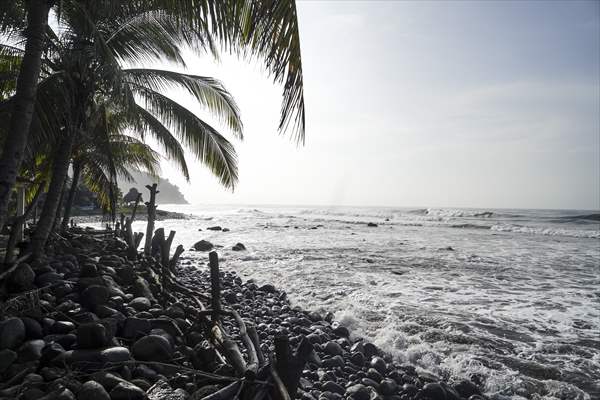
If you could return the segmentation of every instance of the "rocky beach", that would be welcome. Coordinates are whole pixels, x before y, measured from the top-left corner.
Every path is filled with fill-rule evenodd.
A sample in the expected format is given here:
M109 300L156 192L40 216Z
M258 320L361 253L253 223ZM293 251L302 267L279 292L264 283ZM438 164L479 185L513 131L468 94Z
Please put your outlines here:
M300 366L288 367L288 371L298 370L297 388L287 388L299 399L407 400L412 399L448 400L457 399L483 399L475 375L472 381L441 382L439 377L416 371L413 365L399 364L375 345L355 335L334 319L332 313L321 314L291 306L285 292L268 283L243 280L231 271L219 273L220 299L223 309L241 317L242 325L234 318L223 317L218 324L243 355L242 365L252 362L241 330L255 331L260 361L254 373L241 373L223 355L223 349L211 336L210 323L199 308L198 299L213 305L210 270L196 259L180 259L170 285L161 285L154 271L159 265L153 258L142 256L136 261L127 260L127 244L111 235L99 235L91 230L75 229L51 246L46 257L29 263L22 261L4 276L2 319L0 323L0 399L159 400L261 398L270 393L276 398L282 396L270 372L272 364L285 363L277 359L275 348L283 342L305 353Z

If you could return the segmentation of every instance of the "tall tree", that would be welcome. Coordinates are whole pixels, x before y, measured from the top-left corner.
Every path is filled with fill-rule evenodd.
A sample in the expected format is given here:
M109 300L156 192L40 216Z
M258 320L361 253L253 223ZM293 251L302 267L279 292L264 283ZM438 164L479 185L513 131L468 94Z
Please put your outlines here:
M49 9L53 2L48 0L28 0L26 4L27 12L27 26L23 34L27 40L18 78L16 85L16 92L14 97L12 113L9 125L9 133L5 140L2 152L0 156L0 231L4 225L7 214L7 209L11 194L21 165L33 114L38 80L40 75L42 54L44 50ZM3 2L7 4L0 8L2 25L11 18L16 9L17 2Z

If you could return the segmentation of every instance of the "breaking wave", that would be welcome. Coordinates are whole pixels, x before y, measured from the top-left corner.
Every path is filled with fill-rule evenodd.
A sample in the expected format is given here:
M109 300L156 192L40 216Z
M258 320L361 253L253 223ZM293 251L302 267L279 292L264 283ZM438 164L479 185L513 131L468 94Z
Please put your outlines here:
M509 232L550 236L565 236L579 238L589 238L596 239L600 238L600 230L585 230L563 229L558 228L536 227L502 224L500 224L491 226L491 230L502 232Z

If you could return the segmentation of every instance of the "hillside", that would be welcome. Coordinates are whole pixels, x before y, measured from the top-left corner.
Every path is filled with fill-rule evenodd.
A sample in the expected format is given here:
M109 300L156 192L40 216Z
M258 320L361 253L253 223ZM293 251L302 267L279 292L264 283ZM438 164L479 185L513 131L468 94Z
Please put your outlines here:
M118 181L119 187L124 194L128 193L129 189L133 187L137 188L143 195L144 202L146 201L149 193L145 186L155 183L158 183L158 187L160 192L157 196L157 204L189 204L177 186L169 182L169 179L159 178L158 182L153 178L147 174L139 172L132 172L135 182Z

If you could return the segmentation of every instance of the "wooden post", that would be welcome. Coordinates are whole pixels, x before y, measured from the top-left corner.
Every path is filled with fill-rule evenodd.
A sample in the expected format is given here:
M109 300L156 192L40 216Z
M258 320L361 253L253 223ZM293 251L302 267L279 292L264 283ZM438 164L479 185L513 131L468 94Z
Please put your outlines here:
M313 346L306 337L303 338L294 354L292 356L289 345L289 338L284 335L279 335L274 338L276 358L276 364L275 368L278 375L285 386L288 394L291 399L295 398L299 383L300 378L306 362L313 351ZM276 400L285 400L286 396L275 389L272 394L272 398Z
M154 237L152 238L151 245L151 250L150 255L156 258L160 262L163 260L161 255L163 244L165 240L164 232L164 228L158 228L154 233Z
M263 366L265 364L265 360L264 356L260 347L260 342L258 334L256 328L254 324L247 324L247 331L248 335L252 342L256 352L259 365L259 367Z
M159 192L157 189L157 184L155 183L151 186L146 184L146 188L150 191L150 201L145 203L147 207L148 217L146 233L146 238L145 243L144 252L148 257L151 253L152 241L156 216L156 196Z
M178 245L173 256L169 262L169 269L173 272L174 272L179 258L182 253L184 252L184 248L182 245Z
M220 279L219 272L218 255L215 251L209 252L209 261L211 281L211 307L213 312L211 317L213 325L217 324L219 320L219 316L221 311L220 296Z

